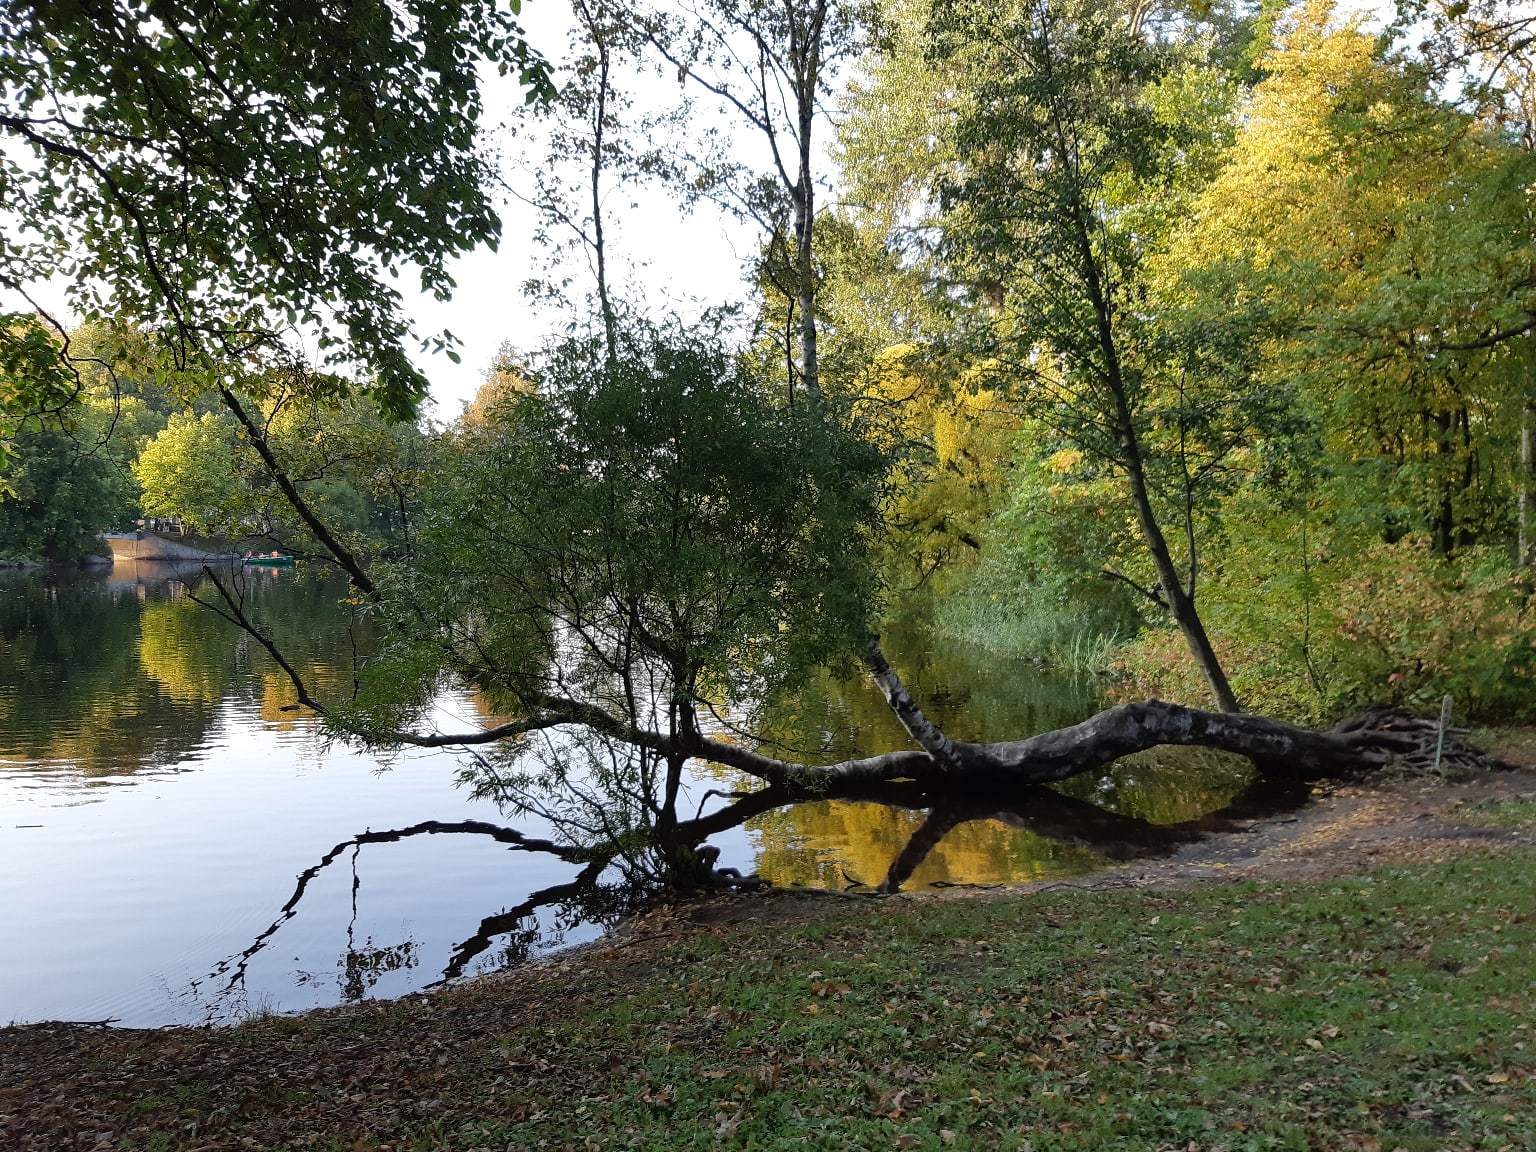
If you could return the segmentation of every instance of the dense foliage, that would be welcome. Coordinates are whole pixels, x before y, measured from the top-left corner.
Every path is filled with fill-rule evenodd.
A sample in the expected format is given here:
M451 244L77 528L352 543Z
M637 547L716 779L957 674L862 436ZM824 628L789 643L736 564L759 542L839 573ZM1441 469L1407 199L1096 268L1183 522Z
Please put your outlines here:
M792 409L714 330L626 325L612 357L603 338L558 340L530 363L525 387L492 389L479 413L434 443L409 524L409 554L379 571L382 611L401 621L363 672L360 694L336 720L367 731L393 730L415 721L445 665L470 681L505 716L528 716L581 704L576 714L600 717L590 745L567 731L548 744L515 742L479 762L476 782L515 804L550 795L549 780L607 781L597 811L580 788L562 794L584 817L609 830L643 827L671 813L676 787L654 808L662 759L639 732L685 737L708 706L725 712L847 651L864 634L873 606L873 549L885 476L883 457L849 417Z
M939 616L960 639L1131 674L1127 691L1196 698L1206 677L1194 646L1170 629L1168 585L1134 499L1129 431L1143 460L1153 516L1239 700L1254 708L1317 721L1378 700L1427 706L1449 691L1473 714L1528 714L1533 705L1529 557L1536 483L1519 438L1533 423L1536 310L1533 121L1528 19L1498 3L1405 9L1403 25L1376 31L1320 0L1283 7L1135 8L1026 0L1015 5L897 4L891 44L870 60L842 135L853 230L885 259L828 257L834 303L921 283L930 303L900 315L886 337L929 349L928 378L970 395L993 394L1015 419L1013 439L989 463L1002 472L979 528L942 579ZM1129 420L1117 418L1110 352L1117 358Z
M549 95L547 71L526 46L513 14L493 1L311 3L89 2L7 4L0 17L0 200L13 220L0 235L0 283L19 290L62 270L71 278L72 305L82 314L119 313L160 333L180 368L209 366L280 338L296 324L318 332L332 359L363 366L379 396L399 415L426 390L404 347L410 334L392 278L404 270L419 275L422 290L447 295L449 255L495 240L500 224L490 204L479 123L483 108L478 69L485 60L519 72L532 98ZM47 411L69 387L55 372L31 376L22 411Z
M349 722L387 739L449 670L479 683L516 716L579 699L631 728L689 724L696 709L743 704L863 645L882 614L932 596L939 644L947 640L1127 675L1129 688L1320 721L1376 699L1426 704L1448 690L1473 713L1530 711L1532 561L1536 556L1536 128L1529 19L1501 0L1405 3L1397 24L1373 27L1327 3L890 0L884 6L709 4L679 16L582 4L565 86L555 94L508 13L478 2L443 6L15 8L6 15L5 187L34 225L0 250L0 273L18 287L65 266L85 312L115 311L142 350L92 354L93 326L65 335L41 316L10 316L0 351L11 466L0 514L0 550L65 557L89 550L94 532L147 512L206 531L312 541L391 627ZM495 237L475 66L493 59L550 106L551 161L533 202L592 262L595 306L541 353L505 352L466 418L444 430L394 422L421 393L390 273L412 266L429 292L446 293L449 255ZM681 207L717 195L766 225L746 324L655 322L630 300L604 189L642 176L672 188ZM767 152L761 171L719 156L712 123L692 154L669 159L635 134L644 123L687 127L698 106L647 109L624 84L659 66L729 113ZM843 99L831 172L814 146L826 101ZM297 361L284 333L318 333L331 373Z

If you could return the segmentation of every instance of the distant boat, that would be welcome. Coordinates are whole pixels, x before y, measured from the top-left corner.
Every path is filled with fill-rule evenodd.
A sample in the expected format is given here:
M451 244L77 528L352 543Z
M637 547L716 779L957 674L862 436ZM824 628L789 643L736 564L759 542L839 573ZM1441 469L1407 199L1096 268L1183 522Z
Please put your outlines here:
M254 567L293 567L295 558L291 555L277 553L265 555L248 555L243 558L243 565Z

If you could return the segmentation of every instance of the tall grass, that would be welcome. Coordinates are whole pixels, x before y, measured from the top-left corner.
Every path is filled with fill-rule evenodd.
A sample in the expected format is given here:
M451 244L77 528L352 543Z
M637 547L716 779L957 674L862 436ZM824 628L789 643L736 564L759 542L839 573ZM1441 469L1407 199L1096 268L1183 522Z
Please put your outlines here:
M963 594L940 601L935 619L939 631L962 642L1003 657L1026 660L1078 674L1106 675L1111 671L1114 650L1126 639L1116 631L1105 632L1056 604L1006 603Z

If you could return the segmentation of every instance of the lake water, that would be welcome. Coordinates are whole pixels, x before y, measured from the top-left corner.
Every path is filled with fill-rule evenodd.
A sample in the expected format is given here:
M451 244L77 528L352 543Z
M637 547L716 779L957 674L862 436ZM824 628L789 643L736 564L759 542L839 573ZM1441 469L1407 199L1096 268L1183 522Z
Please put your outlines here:
M613 913L567 903L516 914L531 894L571 881L575 868L471 835L430 835L348 849L314 875L289 917L278 919L299 874L359 832L478 818L540 835L537 821L509 819L453 783L460 761L448 750L380 756L321 738L311 720L289 709L290 686L259 646L187 596L185 586L163 565L119 566L101 574L0 575L0 1022L113 1019L130 1026L229 1021L255 1010L288 1011L420 989L451 971L469 975L597 936ZM780 884L878 884L925 814L885 805L826 802L771 813L717 839L722 862ZM1081 718L1099 703L1096 685L975 654L949 652L941 662L916 641L894 652L912 690L955 735L977 739L1020 735ZM973 819L946 833L906 885L1006 882L1074 874L1102 863L1089 848L1039 836L1005 820ZM285 571L247 574L248 602L314 683L348 676L354 647L338 583ZM1069 789L1081 799L1161 823L1190 819L1225 804L1245 783L1244 769L1228 760L1145 759ZM871 753L905 745L902 734L875 691L861 680L825 676L776 713L767 733L787 745ZM461 729L485 718L473 695L447 692L436 702L440 727ZM698 797L719 779L692 782Z

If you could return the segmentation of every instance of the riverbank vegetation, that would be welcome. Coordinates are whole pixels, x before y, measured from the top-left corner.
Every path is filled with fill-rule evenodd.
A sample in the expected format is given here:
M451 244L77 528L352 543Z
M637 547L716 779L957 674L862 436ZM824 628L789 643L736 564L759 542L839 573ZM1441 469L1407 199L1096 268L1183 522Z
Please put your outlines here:
M1062 890L1019 896L863 900L809 895L749 898L641 920L615 945L426 997L299 1017L255 1019L237 1029L125 1032L48 1027L0 1032L0 1132L22 1149L101 1145L127 1150L245 1147L293 1149L857 1147L1058 1149L1155 1148L1518 1149L1529 1139L1536 1085L1528 956L1536 941L1528 897L1536 862L1528 848L1496 856L1475 853L1346 876L1156 890Z
M97 531L144 513L212 533L268 535L346 583L335 631L311 636L240 569L206 568L177 600L140 605L141 689L185 701L200 725L223 698L220 675L178 676L176 630L220 629L263 663L262 708L371 749L454 748L465 784L538 832L477 819L367 828L316 856L271 924L206 977L229 997L330 864L408 837L460 833L552 860L556 880L483 920L442 971L450 983L503 938L508 962L528 958L538 918L604 924L684 890L716 896L682 918L641 920L609 949L434 996L206 1033L24 1028L0 1033L0 1135L24 1147L843 1147L1513 1149L1528 1139L1532 1097L1528 798L1460 813L1429 859L1302 882L1271 855L1241 884L906 902L900 893L955 828L990 818L1119 860L1197 850L1282 808L1307 818L1318 779L1485 776L1498 762L1447 719L1528 720L1536 707L1536 17L1507 0L1406 0L1374 22L1325 2L1082 0L685 0L659 8L573 0L568 53L546 62L493 1L11 4L0 13L0 191L21 227L0 229L0 285L27 305L0 323L0 550L64 560L90 553ZM531 196L552 259L530 289L561 318L549 338L509 347L462 418L427 425L418 352L457 355L452 335L412 332L398 277L446 300L455 258L500 236L487 77L551 151ZM880 874L842 878L870 897L718 895L766 882L722 867L712 836L861 800L903 811ZM708 199L757 232L741 298L660 315L625 252L616 192L644 184L680 213ZM1069 719L964 738L890 639L1110 674ZM870 745L785 719L806 684L858 671L899 744ZM1225 754L1201 797L1129 809L1130 759L1168 746ZM0 657L32 670L22 701L61 696L46 663L5 638ZM37 307L34 288L63 272L79 326ZM1322 857L1337 839L1294 835L1285 854ZM645 104L659 73L676 103Z
M116 499L206 530L274 533L345 576L371 631L347 684L318 687L250 612L238 581L210 570L194 595L260 647L330 732L378 746L464 747L472 786L561 830L518 848L671 883L715 879L707 837L784 804L859 794L933 808L931 838L942 834L941 795L1061 803L1039 790L1161 745L1202 746L1250 758L1263 785L1378 767L1467 768L1478 750L1421 715L1449 693L1463 718L1523 718L1536 704L1536 461L1532 22L1517 5L1405 2L1393 21L1371 26L1327 3L1109 4L1054 0L696 5L655 11L578 3L562 68L534 56L510 15L474 0L346 23L295 4L261 11L271 37L224 8L101 25L69 11L18 9L0 66L17 75L4 125L31 159L6 169L38 238L0 248L0 273L20 287L67 257L82 274L73 298L92 323L132 344L154 385L137 386L40 311L1 328L18 540L48 553L80 548L88 520L25 469L25 452L60 451L67 462L136 458ZM568 321L550 340L504 357L465 419L431 430L411 422L424 390L392 273L408 265L444 297L454 254L497 238L493 170L481 120L480 61L512 77L555 147L535 202L556 264L532 289ZM1126 702L1066 728L973 744L936 726L889 659L880 632L926 604L932 644L975 643L1116 674ZM748 295L687 320L647 312L606 193L629 180L652 182L682 211L709 197L761 231ZM846 759L760 740L775 699L824 667L863 667L908 735L908 748ZM502 719L456 732L435 729L430 704L447 679L482 692ZM722 808L685 812L684 776L700 763L731 770ZM652 116L633 103L639 75L658 68L679 81L681 104ZM138 395L144 435L88 434ZM721 115L764 157L715 147Z
M18 418L6 439L5 489L0 494L0 560L36 565L45 562L69 564L104 554L102 532L129 530L144 519L211 542L232 541L305 550L303 526L267 474L260 456L241 436L235 420L210 395L185 400L183 385L150 334L124 323L89 321L67 333L70 363L78 378L71 398L56 414ZM265 427L305 493L348 536L373 547L388 547L398 534L399 472L415 467L411 457L422 434L413 421L385 421L373 404L330 404L277 379L257 406ZM13 319L13 335L58 353L61 337L34 317Z

